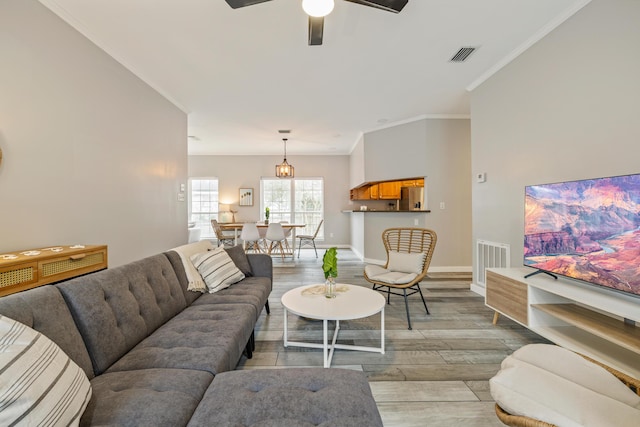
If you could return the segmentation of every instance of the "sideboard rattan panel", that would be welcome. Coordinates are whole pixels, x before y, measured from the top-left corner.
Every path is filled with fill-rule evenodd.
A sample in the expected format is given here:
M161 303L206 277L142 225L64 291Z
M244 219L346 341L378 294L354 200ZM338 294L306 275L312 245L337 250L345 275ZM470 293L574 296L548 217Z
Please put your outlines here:
M46 284L58 282L92 272L107 268L108 262L107 245L77 245L75 246L62 246L40 249L33 249L0 254L0 296L6 295Z

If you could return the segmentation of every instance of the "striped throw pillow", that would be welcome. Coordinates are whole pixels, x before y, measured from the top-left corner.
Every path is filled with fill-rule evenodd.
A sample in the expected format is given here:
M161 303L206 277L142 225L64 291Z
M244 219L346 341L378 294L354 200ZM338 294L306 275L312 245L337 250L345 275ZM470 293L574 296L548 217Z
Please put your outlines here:
M19 322L4 316L0 316L0 426L45 425L51 426L66 425L78 425L81 417L91 397L91 387L85 372L76 364L49 338Z
M213 250L191 256L191 261L202 277L210 293L214 293L228 287L232 284L244 279L245 275L240 271L223 247L219 247Z

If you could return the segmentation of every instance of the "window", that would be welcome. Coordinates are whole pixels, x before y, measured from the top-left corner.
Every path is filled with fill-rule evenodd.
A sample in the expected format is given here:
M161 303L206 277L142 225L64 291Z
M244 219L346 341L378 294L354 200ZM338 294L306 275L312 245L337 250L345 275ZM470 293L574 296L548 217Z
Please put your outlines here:
M219 194L218 191L218 178L191 178L189 181L189 191L190 195L189 206L189 215L190 221L196 223L195 227L201 229L201 238L206 239L215 237L213 231L211 224L212 219L218 219Z
M295 223L303 223L307 226L297 232L300 234L313 234L324 215L324 201L323 178L282 179L276 178L262 178L261 183L261 218L264 219L264 211L267 206L270 210L270 221L276 222L285 221ZM324 236L322 227L318 234L318 239L322 240Z

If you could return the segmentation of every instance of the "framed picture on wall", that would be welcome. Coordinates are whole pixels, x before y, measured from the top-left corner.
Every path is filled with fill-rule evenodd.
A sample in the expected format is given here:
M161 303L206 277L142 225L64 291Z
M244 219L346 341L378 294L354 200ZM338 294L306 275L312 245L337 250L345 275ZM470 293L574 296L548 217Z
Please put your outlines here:
M253 206L254 203L253 198L253 188L240 188L239 191L239 206Z

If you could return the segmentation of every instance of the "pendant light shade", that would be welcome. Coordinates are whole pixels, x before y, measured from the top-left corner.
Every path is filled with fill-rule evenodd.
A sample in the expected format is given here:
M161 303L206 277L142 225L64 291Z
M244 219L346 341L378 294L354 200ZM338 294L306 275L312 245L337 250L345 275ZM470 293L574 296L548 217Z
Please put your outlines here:
M315 17L323 17L329 14L333 10L334 6L334 0L302 0L302 6L303 10L310 16Z
M284 146L284 159L282 163L275 166L276 170L276 176L279 178L294 178L294 167L287 162L286 157L286 148L287 138L283 138Z

